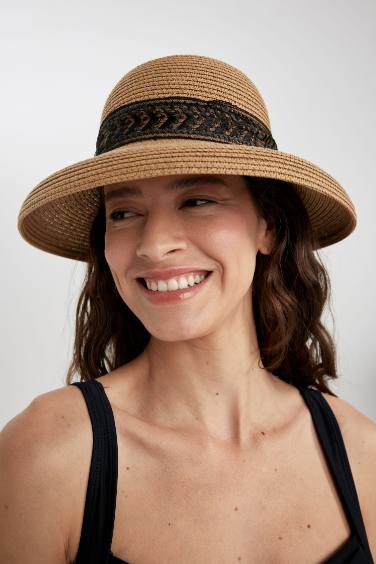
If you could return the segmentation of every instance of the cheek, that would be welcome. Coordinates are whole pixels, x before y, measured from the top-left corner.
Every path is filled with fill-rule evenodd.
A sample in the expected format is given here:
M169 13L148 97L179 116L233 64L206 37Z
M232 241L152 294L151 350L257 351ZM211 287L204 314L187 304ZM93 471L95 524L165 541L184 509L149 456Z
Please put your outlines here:
M128 259L125 250L125 246L117 243L113 240L107 239L105 243L104 256L112 275L114 281L120 294L121 294L122 283L121 281L124 275L127 271Z
M218 250L216 254L217 259L222 263L226 272L226 264L228 268L226 276L229 276L232 282L240 285L242 293L248 289L252 283L256 264L257 248L257 234L254 224L250 223L245 216L237 216L235 221L218 226L212 234L212 247Z
M105 258L109 266L113 270L117 270L124 269L127 263L127 245L122 241L120 237L116 237L116 234L111 234L109 235L105 235L105 243L104 252Z
M241 254L252 252L256 247L255 234L246 218L241 216L235 216L231 222L218 222L207 237L210 242L217 248L227 254L230 250L235 257L235 254ZM239 252L234 253L235 250Z
M108 237L105 237L105 243L104 252L105 258L107 262L110 267L114 264L115 260L116 253L115 252L115 247L110 241Z

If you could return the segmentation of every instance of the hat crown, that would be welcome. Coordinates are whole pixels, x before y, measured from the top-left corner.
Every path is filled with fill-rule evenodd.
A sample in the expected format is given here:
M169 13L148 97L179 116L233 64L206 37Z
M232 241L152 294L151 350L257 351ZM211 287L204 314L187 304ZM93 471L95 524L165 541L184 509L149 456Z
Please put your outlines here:
M271 133L267 109L257 88L245 74L231 65L217 59L196 55L172 55L152 60L135 67L118 81L107 98L102 114L94 157L73 164L55 172L44 179L28 194L19 212L18 225L21 235L35 246L54 254L85 261L90 259L91 231L103 193L103 186L124 181L176 174L220 174L249 176L279 180L293 184L306 208L320 249L344 238L352 232L356 225L355 207L348 194L334 178L316 165L298 156L279 151Z
M259 120L270 130L270 123L268 113L263 98L253 82L241 71L229 64L220 60L200 55L171 55L148 61L135 67L120 79L109 94L102 111L101 125L107 116L119 108L136 102L174 97L194 98L205 101L210 100L219 100L227 102L253 115Z

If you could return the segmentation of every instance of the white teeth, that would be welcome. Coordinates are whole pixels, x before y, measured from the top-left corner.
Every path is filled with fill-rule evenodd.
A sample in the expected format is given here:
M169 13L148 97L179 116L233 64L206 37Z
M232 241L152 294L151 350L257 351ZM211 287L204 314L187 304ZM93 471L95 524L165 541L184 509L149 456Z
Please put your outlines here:
M172 291L189 287L199 283L205 278L208 273L201 275L195 274L197 275L180 276L179 279L159 280L158 281L152 280L145 280L147 287L149 290L165 292L168 291Z

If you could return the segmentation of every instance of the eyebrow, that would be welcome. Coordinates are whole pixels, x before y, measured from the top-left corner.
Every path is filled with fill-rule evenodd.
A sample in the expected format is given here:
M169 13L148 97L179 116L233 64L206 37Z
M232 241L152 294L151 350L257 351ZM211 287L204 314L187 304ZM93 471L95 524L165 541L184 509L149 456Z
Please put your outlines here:
M166 185L166 190L169 192L174 192L193 187L199 184L207 184L227 186L229 185L222 179L218 177L206 174L192 177L187 177L176 179ZM132 186L124 186L118 189L110 191L105 194L105 200L106 202L128 196L140 196L143 194L140 188Z

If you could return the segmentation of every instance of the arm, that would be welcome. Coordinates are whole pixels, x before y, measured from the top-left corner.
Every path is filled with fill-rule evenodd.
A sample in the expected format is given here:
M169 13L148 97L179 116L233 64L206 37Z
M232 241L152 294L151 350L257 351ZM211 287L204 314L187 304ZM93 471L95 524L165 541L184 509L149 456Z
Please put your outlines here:
M69 480L66 470L62 441L56 438L56 416L42 395L33 400L27 408L7 423L0 434L0 561L9 564L68 564L68 512L62 485Z

